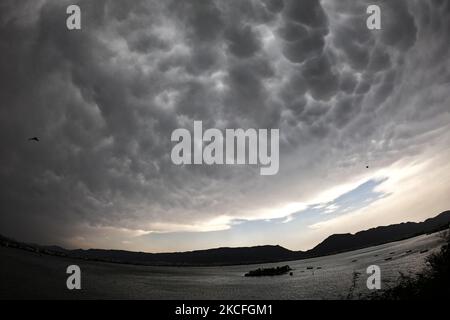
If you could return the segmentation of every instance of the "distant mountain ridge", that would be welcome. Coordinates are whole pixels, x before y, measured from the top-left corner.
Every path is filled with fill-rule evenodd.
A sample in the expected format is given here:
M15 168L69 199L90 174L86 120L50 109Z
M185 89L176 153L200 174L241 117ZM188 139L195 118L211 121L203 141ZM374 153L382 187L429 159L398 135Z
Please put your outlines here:
M449 227L450 221L450 211L446 211L434 217L418 223L409 222L374 228L352 234L335 234L330 236L313 248L307 251L292 251L278 245L266 245L262 246L230 248L226 247L185 252L159 253L149 253L118 250L91 249L85 250L81 249L69 250L55 246L42 246L23 243L0 236L0 245L18 248L39 253L81 259L130 264L149 265L196 266L230 265L275 262L302 259L327 255L359 249L408 238L422 234L435 232Z
M437 216L418 223L409 222L373 228L353 234L336 234L332 235L307 252L313 256L318 256L359 249L371 246L404 239L418 235L438 231L449 227L450 221L450 211L445 211Z

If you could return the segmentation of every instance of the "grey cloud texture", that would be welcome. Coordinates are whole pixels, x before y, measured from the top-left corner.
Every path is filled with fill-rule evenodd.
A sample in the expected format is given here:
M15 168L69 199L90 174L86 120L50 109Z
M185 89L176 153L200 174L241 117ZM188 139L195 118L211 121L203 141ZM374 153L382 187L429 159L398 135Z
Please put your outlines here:
M160 231L211 230L227 228L233 219L258 219L266 209L291 202L307 202L324 190L361 175L367 162L376 167L388 166L405 156L421 154L424 146L447 134L443 128L448 128L450 65L449 45L450 9L447 1L377 1L382 10L382 31L371 31L366 28L366 8L370 1L265 0L261 1L76 1L82 10L82 31L69 32L65 27L67 1L6 1L0 3L0 130L3 142L0 164L1 232L36 241L68 243L75 238L83 238L83 228L125 230L131 234ZM280 174L271 178L260 177L255 167L177 167L170 162L171 132L178 127L192 127L194 120L202 120L205 127L230 128L279 128L281 136ZM26 138L37 135L42 139L38 144L29 143Z

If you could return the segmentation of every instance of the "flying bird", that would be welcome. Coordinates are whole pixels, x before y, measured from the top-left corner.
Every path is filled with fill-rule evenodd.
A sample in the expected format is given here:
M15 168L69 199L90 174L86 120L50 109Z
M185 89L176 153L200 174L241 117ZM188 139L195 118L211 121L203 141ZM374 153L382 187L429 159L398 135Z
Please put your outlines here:
M38 142L41 140L37 137L31 137L33 138L29 138L28 141L34 141Z

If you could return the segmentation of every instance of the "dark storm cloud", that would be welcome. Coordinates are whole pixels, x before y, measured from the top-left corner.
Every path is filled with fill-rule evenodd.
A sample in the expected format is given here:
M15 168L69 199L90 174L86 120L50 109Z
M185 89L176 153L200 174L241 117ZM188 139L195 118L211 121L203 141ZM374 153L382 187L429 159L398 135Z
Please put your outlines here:
M169 7L169 11L174 12L176 19L179 19L184 22L183 25L188 28L189 36L195 41L204 42L202 41L209 42L215 40L220 36L223 30L224 26L222 15L215 2L211 1L190 2L182 1L172 1Z
M3 142L0 173L1 231L23 238L69 243L72 238L83 237L83 227L135 231L211 230L226 227L230 221L212 222L216 217L252 218L258 208L310 196L325 186L317 178L333 169L327 159L332 155L336 168L360 155L382 155L384 148L371 149L369 141L376 141L392 150L406 133L396 130L393 121L413 115L415 119L429 123L444 111L442 83L448 83L448 48L449 6L447 2L382 1L383 30L370 32L365 26L367 2L341 1L160 1L77 1L82 9L82 31L69 32L65 27L67 1L23 1L18 4L10 0L1 2L0 26L1 130ZM170 160L172 130L181 127L191 128L193 120L203 120L206 127L280 128L282 168L278 176L264 180L251 169L174 166ZM420 107L423 101L411 98L425 80L433 89L426 101L431 106L426 110ZM424 125L406 134L413 145L415 135L428 130ZM26 138L38 135L41 143L31 144ZM328 183L339 183L343 177L338 173ZM415 71L417 65L425 67L423 72ZM385 164L395 160L382 158Z
M407 49L415 43L417 29L415 25L414 19L409 12L407 3L400 1L386 1L383 5L386 9L385 22L382 34L382 41L387 44L396 46L402 49Z
M236 28L232 28L226 32L226 39L229 43L228 46L231 53L240 58L249 57L253 55L259 50L261 46L259 38L257 34L252 30L251 26L245 25L247 26L240 26Z
M312 97L319 100L322 99L327 100L336 94L339 79L336 73L332 71L332 64L329 60L327 56L321 55L322 56L315 57L307 61L304 66L302 70L302 74L310 90Z
M306 0L301 2L293 0L286 0L286 7L284 13L285 17L295 22L300 23L308 27L315 28L324 28L327 24L327 19L324 11L321 5L319 0Z
M263 0L263 2L268 10L273 13L279 13L284 7L284 1L282 0Z
M320 55L322 53L324 45L324 37L328 32L328 24L326 16L318 0L310 0L306 1L287 1L286 6L283 12L285 18L283 26L279 30L280 36L287 41L284 46L284 55L292 62L301 63L306 59Z

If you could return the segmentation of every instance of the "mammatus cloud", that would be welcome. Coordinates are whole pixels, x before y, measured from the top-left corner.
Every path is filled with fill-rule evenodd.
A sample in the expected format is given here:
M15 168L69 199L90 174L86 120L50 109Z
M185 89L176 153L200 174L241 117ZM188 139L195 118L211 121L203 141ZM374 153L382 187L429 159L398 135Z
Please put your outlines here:
M409 218L409 208L419 201L422 209L411 214L412 220L432 214L450 204L442 194L448 190L448 171L443 164L448 160L450 58L448 40L450 10L447 1L376 1L382 9L382 30L371 31L366 28L366 11L369 1L142 1L76 1L82 10L82 30L69 32L65 26L67 1L48 0L15 2L7 0L0 3L0 82L0 128L4 150L0 157L0 178L1 232L21 239L74 245L143 248L142 236L160 233L230 230L241 221L256 221L279 218L287 225L295 212L300 212L310 205L330 202L373 177L388 178L378 186L386 196L372 203L376 208L349 213L358 217L358 228ZM280 172L274 177L260 177L257 166L174 166L170 159L172 131L177 128L192 128L193 120L201 120L207 128L280 128ZM426 181L423 199L411 195L410 187L419 181ZM314 241L305 239L285 242L294 248ZM424 164L438 155L443 157L432 170ZM435 191L435 201L427 207L426 189ZM406 180L397 180L411 168L420 168ZM315 240L333 229L316 228ZM40 136L41 143L29 144L28 136ZM442 176L444 183L430 177ZM199 242L192 246L209 247ZM392 181L402 181L389 188Z

